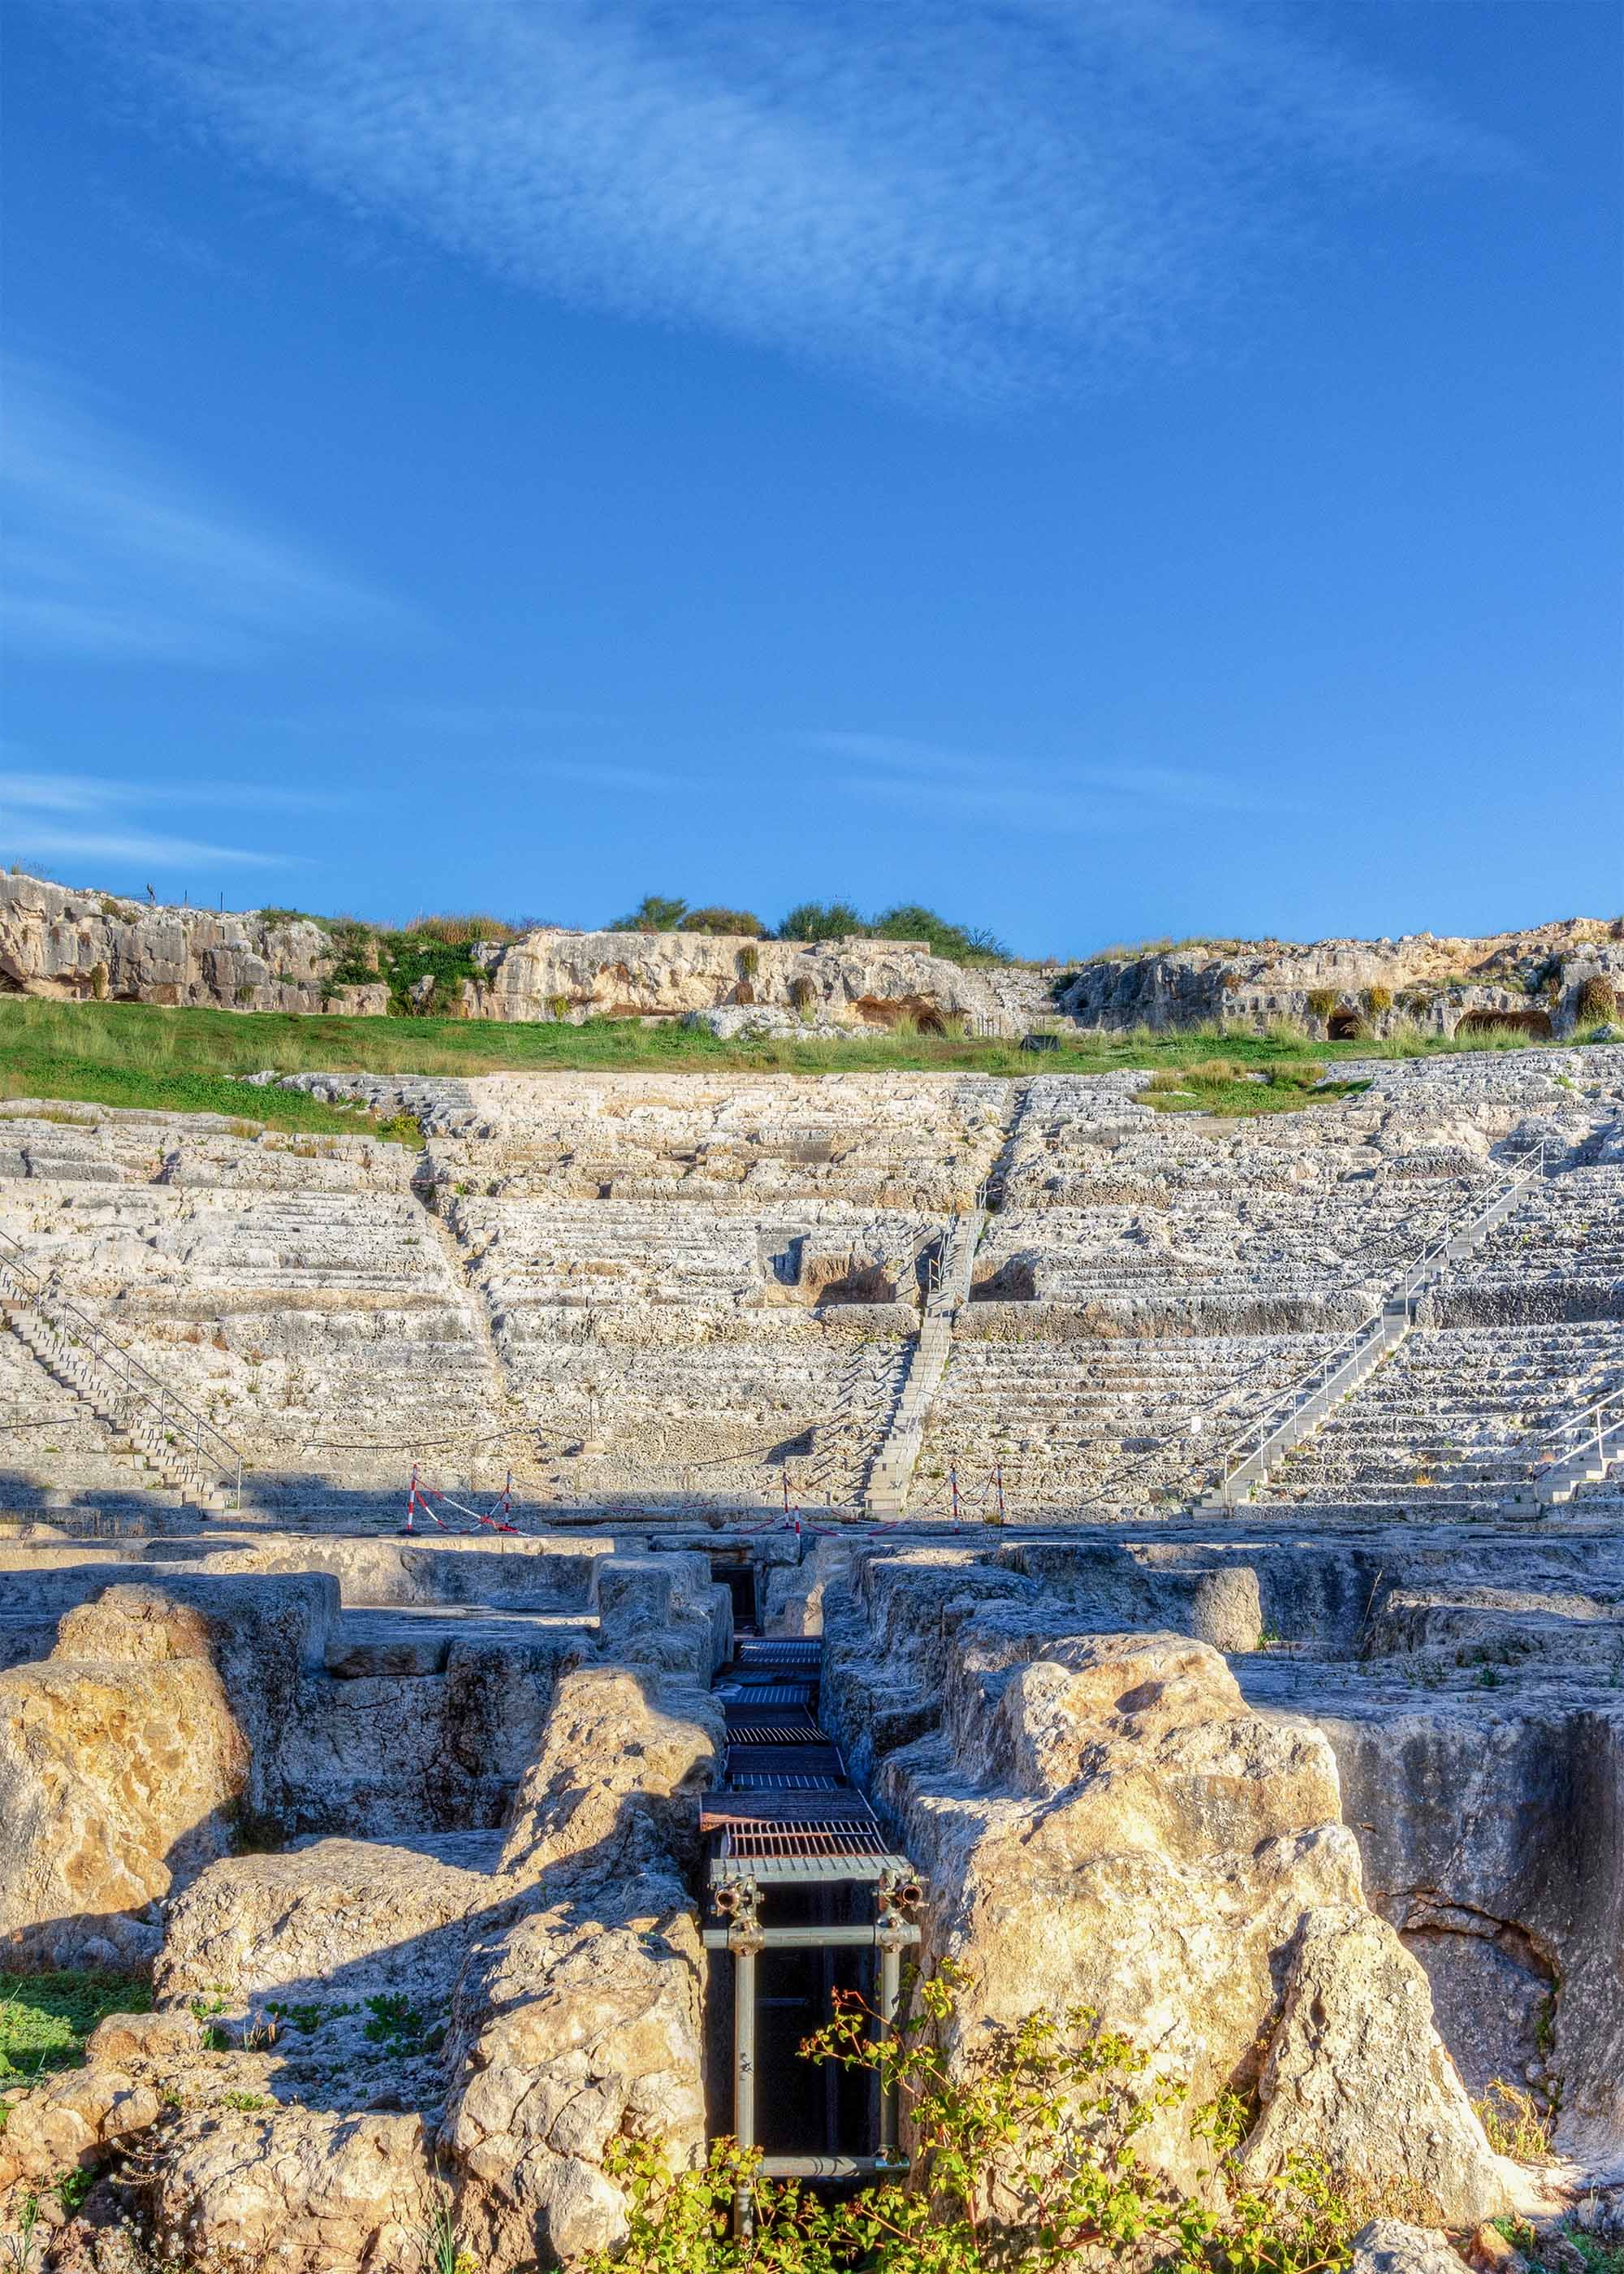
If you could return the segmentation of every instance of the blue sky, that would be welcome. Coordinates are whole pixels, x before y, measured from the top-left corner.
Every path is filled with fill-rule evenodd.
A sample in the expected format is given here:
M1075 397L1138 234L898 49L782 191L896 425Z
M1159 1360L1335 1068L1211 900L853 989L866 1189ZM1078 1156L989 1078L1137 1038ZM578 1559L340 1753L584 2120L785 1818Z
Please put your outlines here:
M652 889L778 914L804 896L927 900L1037 955L1162 933L1327 934L1489 930L1620 906L1620 11L1608 0L7 0L6 675L0 853L73 883L395 917L468 906L579 924L607 920Z

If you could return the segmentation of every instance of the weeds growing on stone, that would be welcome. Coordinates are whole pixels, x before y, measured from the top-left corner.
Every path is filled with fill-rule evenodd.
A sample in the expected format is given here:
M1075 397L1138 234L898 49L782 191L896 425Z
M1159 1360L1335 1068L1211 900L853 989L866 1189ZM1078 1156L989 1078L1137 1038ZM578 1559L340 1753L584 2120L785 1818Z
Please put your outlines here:
M456 2218L454 2198L450 2187L442 2181L438 2183L430 2208L428 2221L418 2236L424 2274L479 2274L478 2265Z
M1492 2150L1524 2163L1542 2163L1551 2159L1553 2115L1523 2088L1498 2076L1490 2082L1483 2097L1471 2103Z

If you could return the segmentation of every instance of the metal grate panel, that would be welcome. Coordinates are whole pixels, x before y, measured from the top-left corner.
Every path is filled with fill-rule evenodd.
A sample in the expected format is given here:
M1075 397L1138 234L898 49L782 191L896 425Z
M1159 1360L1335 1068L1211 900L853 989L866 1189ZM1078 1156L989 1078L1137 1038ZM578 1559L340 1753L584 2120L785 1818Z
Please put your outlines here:
M753 1716L735 1720L730 1713L726 1718L726 1735L729 1745L742 1744L756 1746L802 1746L827 1743L826 1735L818 1723L808 1714L771 1722Z
M734 1789L744 1792L757 1792L771 1790L837 1792L842 1788L843 1781L838 1773L782 1770L758 1772L746 1769L730 1772L730 1781Z
M726 1782L736 1783L741 1775L753 1774L774 1778L798 1773L829 1774L843 1783L846 1780L845 1765L836 1747L828 1744L766 1745L744 1744L730 1742L727 1751Z
M725 1705L738 1705L765 1708L810 1710L817 1690L815 1683L771 1680L725 1679L715 1685L716 1692Z
M884 1856L888 1846L880 1826L874 1820L821 1821L809 1814L804 1818L727 1826L723 1835L722 1856L728 1860L803 1857L838 1858Z
M852 1882L875 1884L890 1873L905 1874L912 1868L906 1859L885 1849L883 1842L877 1849L837 1853L794 1849L779 1854L718 1855L710 1863L710 1880L713 1888L736 1879L755 1882L761 1886Z
M822 1644L818 1638L774 1638L740 1639L735 1645L734 1668L741 1671L770 1668L775 1670L802 1669L809 1675L815 1675L821 1667Z
M876 1820L863 1796L847 1788L837 1788L812 1802L778 1788L745 1794L732 1789L710 1791L701 1796L701 1825L703 1831L747 1832L758 1826L877 1829Z

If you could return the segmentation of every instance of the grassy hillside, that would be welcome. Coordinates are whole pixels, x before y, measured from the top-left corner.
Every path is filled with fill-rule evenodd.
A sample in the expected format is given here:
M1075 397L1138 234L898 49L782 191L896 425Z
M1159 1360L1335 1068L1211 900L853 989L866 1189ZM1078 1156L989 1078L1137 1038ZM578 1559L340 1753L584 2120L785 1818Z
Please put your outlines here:
M720 1041L703 1030L634 1021L529 1025L442 1020L244 1013L12 998L0 1001L0 1095L237 1115L280 1127L331 1130L364 1126L359 1118L289 1092L244 1089L241 1077L261 1070L475 1074L500 1071L684 1069L823 1073L851 1070L978 1071L1007 1075L1143 1066L1157 1073L1199 1069L1195 1100L1162 1083L1157 1099L1173 1110L1271 1111L1303 1103L1302 1080L1258 1085L1240 1079L1250 1071L1304 1073L1312 1061L1332 1072L1340 1059L1513 1046L1501 1035L1477 1036L1458 1046L1407 1035L1395 1045L1320 1043L1283 1027L1262 1038L1210 1028L1169 1036L1140 1032L1080 1039L1038 1057L1011 1043L897 1033L859 1034L847 1040ZM1228 1079L1214 1079L1216 1043Z

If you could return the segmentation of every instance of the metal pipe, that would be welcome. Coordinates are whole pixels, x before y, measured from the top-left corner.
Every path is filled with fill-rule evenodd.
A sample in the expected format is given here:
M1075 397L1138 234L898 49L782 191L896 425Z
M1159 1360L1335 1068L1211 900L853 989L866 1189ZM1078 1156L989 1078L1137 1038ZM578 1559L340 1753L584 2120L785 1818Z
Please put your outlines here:
M756 2146L756 1949L754 1942L736 1947L733 1985L734 2091L733 2133L739 2150L748 2151ZM754 2231L754 2205L748 2186L741 2187L734 2199L733 2218L735 2234L745 2239Z
M824 1947L873 1947L879 1942L882 1932L903 1943L914 1944L921 1940L919 1926L904 1924L883 1928L870 1924L766 1927L753 1931L752 1948L814 1949ZM712 1927L703 1930L703 1946L711 1949L734 1949L737 1955L743 1955L728 1928Z
M886 1939L881 1945L877 2036L883 2043L892 2036L899 1994L900 1951L898 1929L887 1928ZM896 2093L882 2079L879 2097L879 2143L882 2157L889 2155L896 2147L898 2114Z
M763 2175L774 2178L831 2179L858 2177L882 2172L904 2173L909 2169L906 2157L857 2157L839 2155L764 2157L759 2168Z

